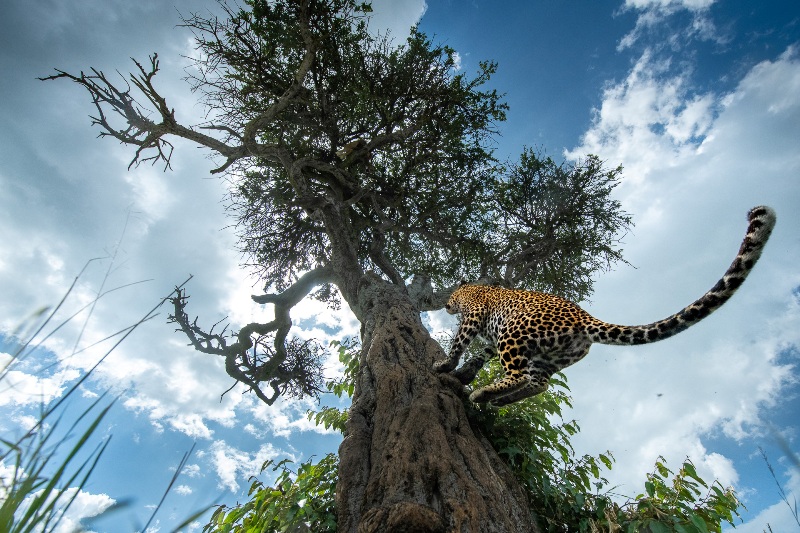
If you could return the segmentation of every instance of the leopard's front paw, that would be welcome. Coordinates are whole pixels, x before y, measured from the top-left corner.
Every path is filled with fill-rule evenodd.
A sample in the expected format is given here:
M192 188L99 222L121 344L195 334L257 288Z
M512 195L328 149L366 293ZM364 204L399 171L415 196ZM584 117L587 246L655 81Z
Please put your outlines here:
M438 373L445 373L450 372L455 369L457 365L457 361L454 362L447 359L435 362L433 366L434 371Z
M469 400L475 403L485 403L488 399L486 394L483 388L474 391L469 395Z

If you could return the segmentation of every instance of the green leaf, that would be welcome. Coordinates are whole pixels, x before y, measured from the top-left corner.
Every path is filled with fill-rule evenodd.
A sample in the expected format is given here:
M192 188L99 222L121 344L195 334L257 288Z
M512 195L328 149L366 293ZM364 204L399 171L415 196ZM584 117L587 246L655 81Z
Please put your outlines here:
M698 475L693 464L687 460L683 465L684 470L688 476L695 480L704 487L708 487L705 481L700 477Z
M664 457L659 457L659 459L656 463L656 468L660 476L664 478L668 477L672 473L666 466L663 461L664 461Z
M648 522L647 525L652 533L671 533L672 530L661 522L654 520Z
M611 470L612 468L612 460L607 456L603 454L599 454L598 459L605 465L607 469Z
M691 522L696 526L700 533L709 533L709 531L706 522L699 515L692 513L690 517Z
M681 533L700 533L696 526L692 524L683 524L677 523L673 525L676 532Z

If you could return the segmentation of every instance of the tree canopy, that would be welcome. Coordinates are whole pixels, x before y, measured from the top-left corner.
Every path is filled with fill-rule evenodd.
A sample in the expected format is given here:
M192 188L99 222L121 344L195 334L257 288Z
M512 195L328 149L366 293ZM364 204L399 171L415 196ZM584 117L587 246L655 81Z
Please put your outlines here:
M270 403L282 392L313 393L319 389L319 373L298 371L316 358L302 343L287 341L290 307L312 290L317 298L334 303L341 294L362 322L366 316L357 296L360 281L368 271L400 287L416 276L420 311L440 308L453 286L462 280L480 280L552 292L578 301L591 294L592 274L622 259L617 239L631 221L610 194L622 169L606 169L595 156L563 165L527 147L516 162L498 162L493 154L499 124L506 118L507 106L489 82L498 65L485 60L474 74L460 69L453 48L436 44L414 27L404 42L368 28L369 5L350 0L247 0L243 8L221 4L227 18L190 15L182 23L194 33L197 49L189 79L208 111L208 122L185 127L155 86L159 63L156 53L121 85L95 69L75 75L60 71L46 79L67 78L80 84L90 92L96 109L93 121L102 134L136 147L131 166L145 162L169 164L172 152L169 136L185 138L208 148L222 161L215 173L225 172L233 183L229 199L243 252L268 291L280 291L253 298L276 305L276 321L244 328L234 343L225 343L223 335L205 331L185 313L186 295L176 298L173 318L201 351L226 356L228 372ZM254 359L246 356L253 344L267 347ZM266 380L275 391L268 397L258 385Z

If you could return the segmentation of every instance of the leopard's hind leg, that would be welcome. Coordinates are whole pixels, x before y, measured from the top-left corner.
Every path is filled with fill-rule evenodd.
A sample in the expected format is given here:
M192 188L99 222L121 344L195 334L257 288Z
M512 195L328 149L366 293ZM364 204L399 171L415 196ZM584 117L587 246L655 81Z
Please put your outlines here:
M530 376L526 373L519 373L513 376L508 376L496 382L476 390L470 394L469 399L476 403L481 403L488 402L513 393L523 388L527 387L530 382Z
M536 373L529 375L529 380L526 385L500 397L490 400L491 404L496 407L504 406L539 394L543 392L548 388L549 380L549 376L544 373Z
M547 389L550 376L585 357L589 350L590 344L576 343L580 346L574 346L568 350L563 350L543 354L538 351L534 353L528 352L529 357L523 370L516 370L506 367L506 378L495 383L477 390L470 395L470 399L474 402L490 402L495 406L503 406L542 393Z
M489 402L514 393L521 389L527 389L531 381L531 377L528 366L529 356L534 355L529 348L525 349L526 341L521 342L510 336L505 339L502 335L498 340L498 346L503 346L498 351L498 356L505 372L505 378L476 390L471 393L469 399L477 403Z

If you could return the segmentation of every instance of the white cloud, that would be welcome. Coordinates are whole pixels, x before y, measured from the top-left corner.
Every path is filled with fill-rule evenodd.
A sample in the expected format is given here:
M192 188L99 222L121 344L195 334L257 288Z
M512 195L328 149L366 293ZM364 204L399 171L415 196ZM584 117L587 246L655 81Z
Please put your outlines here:
M608 161L624 162L626 183L642 184L654 170L675 166L693 154L708 133L713 121L717 105L713 95L690 95L686 74L669 76L670 61L656 60L648 49L641 57L623 82L607 87L604 92L601 106L595 110L592 128L584 134L581 146L567 152L568 157L576 158L588 153L600 155Z
M696 39L703 41L714 41L720 44L724 44L728 41L728 37L718 31L708 13L710 7L717 0L625 0L622 10L637 11L637 20L633 29L620 40L618 47L619 51L629 48L641 40L645 34L658 34L659 38L650 40L659 43L660 46L675 50L682 48L688 42ZM691 16L691 23L677 30L670 30L666 22L672 15L688 11ZM662 31L673 31L664 35Z
M757 65L742 80L731 95L693 94L684 76L668 74L667 67L643 56L626 80L607 89L592 126L570 157L593 152L612 165L623 164L626 175L616 193L625 209L633 213L637 228L625 240L625 256L637 269L622 267L599 278L588 311L598 318L615 323L641 324L662 318L682 308L714 284L732 258L745 231L744 213L751 207L762 203L775 207L779 222L761 261L745 284L727 305L706 320L674 338L654 345L626 348L596 346L585 360L567 370L574 398L574 415L583 429L574 441L580 452L595 453L609 447L619 458L609 477L625 493L635 492L660 453L675 467L688 455L703 476L720 478L724 483L737 483L738 475L728 459L705 447L704 438L717 433L738 440L761 430L761 415L779 402L783 391L795 382L797 361L786 355L787 348L800 345L800 303L791 291L800 285L800 249L794 228L800 227L798 176L800 172L800 61L792 48L778 58Z
M175 487L175 491L177 494L185 496L185 495L189 495L193 493L193 490L187 485L179 485Z
M27 415L21 415L13 417L13 421L18 424L18 425L22 431L28 431L34 427L41 422L40 418L35 416ZM44 422L43 427L45 429L49 428L49 424L45 423Z
M99 394L84 387L81 387L80 391L82 397L90 399L95 399L99 397Z
M276 448L270 443L265 443L254 453L238 449L229 445L223 440L213 442L207 454L219 479L219 487L235 493L240 489L240 482L245 481L250 477L260 473L262 465L267 461L282 457L288 458L293 461L298 460L295 456Z
M641 10L662 9L680 9L697 10L708 9L716 0L625 0L625 7Z
M77 530L82 530L81 521L98 516L112 506L117 501L105 494L94 494L72 487L60 493L54 516L60 522L51 533L72 533ZM25 512L33 500L42 493L39 491L28 496L23 502L17 514ZM74 500L65 513L63 509L63 504L70 500L74 495ZM52 496L47 501L52 503Z
M418 23L427 9L427 4L425 0L375 0L371 3L374 11L370 14L370 30L382 33L389 30L391 36L402 41L408 34L410 28Z
M165 218L180 196L180 190L172 190L176 188L174 182L170 183L169 176L164 174L161 169L148 165L133 168L122 176L124 181L129 184L133 211L142 211L149 224ZM120 166L124 168L125 161L120 161Z
M454 52L453 56L454 58L454 67L453 67L455 71L461 70L462 63L462 59L460 54L458 52Z
M202 476L200 466L196 464L188 464L184 466L184 467L181 473L186 476L190 478L196 478Z
M250 410L251 419L258 423L258 425L251 423L244 429L250 434L263 439L270 434L280 437L289 437L292 433L310 431L322 434L333 434L337 432L332 429L326 429L322 426L318 426L307 417L308 410L318 410L319 406L315 400L308 398L297 400L287 400L280 398L272 405L267 405L261 402L254 402Z
M45 405L61 395L70 381L77 379L80 375L77 371L70 369L61 370L48 377L16 370L12 355L0 353L0 369L8 367L0 380L0 407L9 405L19 407L34 405Z
M238 386L220 401L220 393L231 386L224 378L224 370L213 366L211 370L198 365L194 370L188 369L183 373L155 368L150 374L153 380L149 382L145 380L136 383L136 392L123 401L123 405L127 408L147 415L153 424L159 426L166 425L193 438L210 439L215 434L207 422L214 421L226 427L232 427L235 417L235 409L243 402L248 402L240 396L242 388ZM198 377L198 371L211 374L205 384L216 384L217 388L206 388ZM213 370L217 371L220 375L213 375Z
M251 423L246 423L242 429L247 433L258 438L265 438L265 433L259 430L255 425Z
M424 315L424 322L434 338L437 338L442 335L451 334L454 332L458 325L458 316L452 315L443 310L428 312Z

